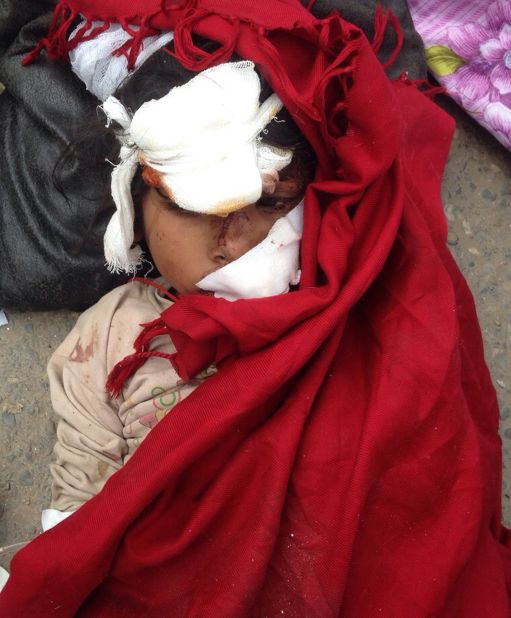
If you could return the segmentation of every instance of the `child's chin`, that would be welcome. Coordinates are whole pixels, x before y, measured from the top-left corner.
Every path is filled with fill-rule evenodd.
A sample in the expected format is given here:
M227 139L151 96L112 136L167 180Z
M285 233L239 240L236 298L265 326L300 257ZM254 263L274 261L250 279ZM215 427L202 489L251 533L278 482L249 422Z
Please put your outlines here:
M179 289L176 289L180 295L198 295L213 296L215 292L207 290L203 290L195 285L191 285L189 286L183 286Z

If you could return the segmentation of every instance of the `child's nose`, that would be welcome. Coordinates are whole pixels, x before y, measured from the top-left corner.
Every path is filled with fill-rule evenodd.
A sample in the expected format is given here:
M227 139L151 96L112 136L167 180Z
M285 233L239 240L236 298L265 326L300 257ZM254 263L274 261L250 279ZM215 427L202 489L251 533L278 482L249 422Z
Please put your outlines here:
M220 227L213 253L214 260L220 265L224 265L237 259L258 243L262 239L258 239L256 227L247 213L242 210L231 213L219 222Z

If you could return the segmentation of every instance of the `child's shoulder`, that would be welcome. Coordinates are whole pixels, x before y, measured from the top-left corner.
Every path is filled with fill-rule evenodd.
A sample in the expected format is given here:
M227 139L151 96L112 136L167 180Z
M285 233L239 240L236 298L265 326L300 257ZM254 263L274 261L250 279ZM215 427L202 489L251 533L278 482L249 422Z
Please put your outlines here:
M137 281L131 281L126 284L115 288L105 295L94 305L81 314L72 330L60 346L54 355L74 360L77 350L89 350L91 354L83 355L82 362L92 360L93 349L96 363L100 358L107 372L118 360L133 352L133 344L141 329L141 324L152 321L171 304L170 300L162 296L159 291L150 285Z
M83 313L81 318L93 315L110 323L129 318L130 322L137 320L139 315L144 320L154 318L171 304L170 300L162 295L158 289L149 284L142 281L129 281L129 282L112 290L101 298L98 302ZM158 279L157 283L162 284L164 280Z
M113 364L126 355L132 353L134 340L140 332L142 324L153 320L172 303L169 299L162 296L158 290L149 284L138 281L130 281L124 285L117 287L104 296L92 307L88 311L90 315L83 316L97 324L98 330L102 330L106 341L107 365Z

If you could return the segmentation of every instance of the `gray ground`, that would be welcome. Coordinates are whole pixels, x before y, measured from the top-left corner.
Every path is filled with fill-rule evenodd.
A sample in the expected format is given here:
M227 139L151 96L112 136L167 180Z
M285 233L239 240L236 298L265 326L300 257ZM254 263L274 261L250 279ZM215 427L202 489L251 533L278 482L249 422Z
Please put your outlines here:
M443 192L446 212L450 229L448 242L475 295L485 343L486 355L497 391L501 407L501 432L504 448L504 482L503 487L504 521L511 524L511 399L511 316L510 312L511 292L511 154L449 101L443 105L457 120L458 126L445 176ZM66 312L24 313L9 311L9 325L0 328L0 464L0 546L27 540L39 532L40 510L48 505L49 491L48 465L54 440L55 428L48 394L45 368L48 358L75 321L77 314ZM3 552L0 556L0 564L7 567L13 552Z

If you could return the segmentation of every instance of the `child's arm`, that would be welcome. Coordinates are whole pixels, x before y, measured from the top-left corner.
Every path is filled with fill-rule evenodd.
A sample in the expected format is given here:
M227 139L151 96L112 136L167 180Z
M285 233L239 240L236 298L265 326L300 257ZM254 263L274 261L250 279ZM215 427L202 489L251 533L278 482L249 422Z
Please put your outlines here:
M122 465L123 458L127 451L127 445L123 435L123 426L118 416L116 403L109 398L104 389L106 375L105 352L107 333L104 323L109 324L108 316L100 316L104 321L101 329L93 316L99 317L95 307L80 318L77 324L50 360L48 370L53 407L59 418L57 429L57 442L54 449L54 460L50 467L53 479L51 507L62 511L73 510L100 491L109 476Z
M133 342L140 331L140 324L154 320L171 302L158 296L153 287L134 282L113 290L80 317L75 327L56 351L49 363L48 370L53 407L58 416L57 439L51 471L53 479L51 508L63 511L74 510L101 490L108 478L127 461L153 426L196 387L209 372L205 372L193 380L183 384L166 358L150 358L125 386L118 399L111 399L105 389L107 375L115 364L133 351ZM168 355L175 351L169 337L160 337L154 344L154 348Z
M80 316L75 326L51 358L48 367L48 372L53 409L59 418L57 429L57 442L54 448L54 459L50 467L53 479L51 508L63 511L74 510L101 490L107 479L123 465L123 460L128 451L128 444L124 434L124 423L118 412L123 400L112 400L104 389L109 369L119 360L131 352L134 339L140 329L138 320L151 319L156 311L143 295L144 289L135 283L116 288Z

